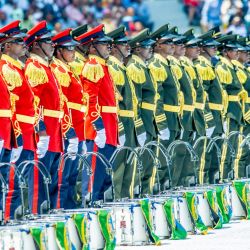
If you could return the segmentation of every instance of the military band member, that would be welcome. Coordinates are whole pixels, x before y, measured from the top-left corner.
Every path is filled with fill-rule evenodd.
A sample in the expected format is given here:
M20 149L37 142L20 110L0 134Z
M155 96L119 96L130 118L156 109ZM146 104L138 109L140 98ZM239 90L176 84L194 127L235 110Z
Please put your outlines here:
M138 101L137 110L137 115L135 123L136 128L138 137L137 138L140 145L142 146L146 143L157 139L158 129L156 123L155 117L156 107L156 87L153 82L147 65L147 61L152 57L153 53L152 45L156 42L150 38L149 31L147 28L138 34L129 41L129 45L131 46L132 50L132 55L127 64L127 74L129 78L134 84L136 96ZM153 189L152 176L155 165L152 162L152 160L146 152L143 161L142 194L152 193Z
M51 176L52 181L49 187L49 191L51 206L51 208L56 208L56 204L58 193L58 170L61 153L64 152L63 138L67 139L69 143L67 150L68 153L76 154L78 147L78 139L72 126L71 118L66 103L66 99L49 66L49 62L53 56L54 48L51 39L52 35L47 28L46 21L42 21L28 31L28 35L25 40L26 45L29 47L30 55L26 62L25 71L25 75L33 91L38 112L38 122L36 127L39 137L37 154L40 161L44 164ZM44 212L41 210L47 209L46 195L42 177L40 173L37 169L34 169L34 183L36 183L34 187L34 194L33 213Z
M237 76L234 65L232 64L232 60L238 60L238 47L236 43L237 37L236 35L224 35L216 40L221 43L220 49L222 56L216 66L216 73L218 76L219 80L223 87L227 91L229 103L226 116L226 120L223 125L225 136L228 137L232 131L236 132L240 130L243 123L242 103L246 100L247 96L247 92L243 88ZM233 178L232 173L233 168L234 170L233 164L232 153L226 143L224 143L223 146L221 161L220 166L220 181L226 180L229 178ZM238 135L234 135L229 137L229 143L234 146L236 153L238 146L237 139Z
M224 115L227 109L227 94L223 89L221 85L215 72L214 67L212 63L212 58L216 57L217 48L220 44L213 37L214 33L213 29L205 34L198 37L202 40L200 44L200 48L201 50L200 55L195 61L195 66L199 75L199 76L202 81L204 89L207 94L208 104L210 109L212 113L213 119L215 122L215 128L212 134L206 136L211 137L222 136L223 132L223 125ZM219 165L220 161L218 155L217 149L214 146L210 154L208 151L206 154L206 161L207 163L205 171L204 180L205 183L212 183L216 182L216 178L218 181L217 173L219 173ZM222 142L220 141L215 142L220 146Z
M125 26L121 26L107 35L113 39L111 54L109 57L108 62L109 71L117 90L119 105L119 145L134 148L138 146L134 119L135 117L137 106L137 100L133 84L131 82L127 76L125 64L124 60L130 55L130 47L128 43L129 40L126 35ZM127 197L133 198L135 176L136 174L136 160L130 160L131 151L124 150L119 153L116 161L114 163L115 166L113 176L115 199L119 199Z
M233 64L239 81L242 85L245 91L247 91L247 98L242 103L242 107L243 117L245 122L244 126L241 126L239 132L246 136L250 133L250 104L249 106L250 100L249 98L250 94L250 73L247 68L247 64L249 61L249 54L250 48L247 43L248 43L248 39L240 36L237 40L238 48L238 60L232 60L232 64ZM234 179L243 178L247 176L246 167L249 165L248 148L246 145L243 148L241 145L243 141L243 136L239 134L238 139L238 148L236 153L236 157L233 164L234 170Z
M35 121L34 94L24 76L23 64L18 59L25 52L23 39L26 35L20 28L20 21L18 20L5 26L0 29L5 35L1 42L2 44L2 54L0 62L1 74L3 80L12 94L16 95L17 99L15 104L16 112L16 117L22 132L23 144L23 148L19 147L22 151L17 153L19 156L18 158L15 151L12 152L12 157L11 161L15 163L17 167L24 161L34 159L34 152L36 151L35 128L34 129ZM10 187L14 186L13 190L9 190L6 199L5 215L6 219L10 217L13 218L15 211L21 204L21 195L17 175L14 177L11 169L9 175ZM32 203L32 197L29 197L30 208ZM31 196L31 193L29 189L29 196Z
M173 76L167 57L170 55L172 56L174 52L173 38L177 37L169 31L169 25L167 24L161 27L157 30L151 35L152 39L156 40L156 43L154 47L154 54L149 65L149 68L152 76L158 87L157 90L157 99L156 122L160 131L159 137L160 141L164 146L166 148L176 139L181 129L179 120L181 111L181 106L183 106L183 98L179 83ZM161 189L163 190L168 187L169 173L167 164L169 164L164 157L160 151L159 153L159 157L162 164L161 169L158 170L159 174L159 180L161 185ZM162 109L164 114L157 116L157 114L162 112ZM160 132L165 130L165 132Z
M104 25L100 25L77 37L76 40L81 44L81 48L87 57L80 77L84 90L89 96L89 108L85 123L86 140L87 150L91 152L98 152L104 155L109 160L118 145L118 123L117 110L114 85L109 73L106 61L108 59L110 52L110 44L112 39L105 35L104 30ZM95 202L104 199L104 193L111 185L111 178L106 171L106 166L97 158L93 156L91 160L91 164L94 175L90 180L93 180L93 189L92 201ZM88 178L85 177L82 182L83 196L85 196L88 189L88 185L92 186Z
M195 102L196 94L193 84L184 68L181 63L180 58L185 55L186 50L185 45L186 37L182 35L178 34L177 27L172 28L175 32L176 38L172 39L175 47L174 55L168 57L170 64L171 70L175 79L179 82L181 91L182 91L184 98L184 103L181 116L181 132L177 138L187 142L192 143L193 135L195 131L195 127L193 118L194 106ZM172 185L177 186L185 184L186 173L187 173L185 166L189 163L185 161L186 156L188 157L186 148L182 144L176 148L176 153L173 160L172 179Z
M87 111L88 95L83 93L83 87L78 76L74 74L69 64L75 61L75 47L78 43L72 38L71 29L69 28L51 38L55 48L54 57L50 66L54 75L61 87L63 93L67 100L67 105L70 111L73 126L79 140L78 149L78 153L81 154L85 148L84 123L85 116ZM76 194L75 189L78 173L78 169L79 157L65 160L65 165L62 165L59 171L58 191L57 204L57 208L71 209L76 208ZM64 150L66 153L69 145L67 140L64 140Z

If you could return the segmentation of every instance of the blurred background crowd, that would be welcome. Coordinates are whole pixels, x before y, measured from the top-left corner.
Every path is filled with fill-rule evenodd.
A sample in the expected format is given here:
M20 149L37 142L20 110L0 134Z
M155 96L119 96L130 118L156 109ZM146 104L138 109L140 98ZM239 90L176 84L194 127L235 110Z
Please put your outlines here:
M183 2L184 11L186 12L189 21L189 25L194 26L200 26L202 31L205 31L215 26L220 25L222 29L226 32L232 31L236 34L242 35L244 36L250 33L250 0L179 0Z
M162 1L165 10L158 10L161 16L163 12L167 16L171 14L166 6L168 1L179 1L182 5L190 26L200 27L203 32L214 26L220 25L225 32L232 31L240 35L245 35L250 34L250 0L0 0L0 27L14 20L18 19L22 20L23 28L30 29L34 24L43 19L47 21L51 29L56 33L68 27L74 28L79 25L87 23L92 27L99 23L104 23L107 32L113 29L123 23L127 28L129 35L134 35L146 27L152 30L154 27L154 23L150 13L149 3Z
M71 27L73 28L79 25L88 23L92 27L99 23L104 23L107 32L112 30L121 24L125 24L127 27L131 35L140 31L145 27L152 29L153 27L153 23L150 19L149 9L145 1L141 0L0 0L0 27L16 19L22 20L23 28L29 29L40 20L46 20L49 25L49 28L56 33L66 28Z

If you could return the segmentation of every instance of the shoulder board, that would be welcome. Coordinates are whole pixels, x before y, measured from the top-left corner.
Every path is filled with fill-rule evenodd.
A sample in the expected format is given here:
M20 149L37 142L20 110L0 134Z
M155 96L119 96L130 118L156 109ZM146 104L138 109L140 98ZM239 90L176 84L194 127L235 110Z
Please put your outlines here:
M145 73L143 68L141 68L134 63L130 63L127 67L126 70L128 77L134 82L138 84L142 84L145 83L146 79Z
M52 71L59 84L64 87L69 87L71 80L69 73L61 66L54 63L51 64Z
M48 82L48 78L47 74L45 70L37 61L33 60L34 61L29 62L25 70L25 75L27 79L31 86L32 87L34 87L38 85L43 84Z
M222 67L224 66L220 64L216 66L216 72L218 76L221 83L226 84L231 84L233 80L232 74L231 73L229 69L225 67Z
M15 88L18 87L22 86L22 82L23 80L19 73L18 73L16 69L15 69L9 65L8 64L4 64L2 67L2 75L4 79L4 80L7 84L8 89L11 91Z
M195 64L195 66L200 77L203 81L207 81L214 80L215 78L215 74L213 68L208 65L204 64L206 63L201 61L199 63Z
M85 64L82 71L82 76L92 82L96 83L101 79L104 77L104 71L102 65L96 61L97 60L93 58L89 60L85 63Z
M113 63L109 64L108 62L108 69L111 77L115 85L123 86L125 84L125 80L124 73L118 66L117 64Z
M160 62L159 62L160 61L155 59L155 60L150 63L148 67L152 76L154 81L158 82L162 82L166 80L167 78L167 73L164 67Z

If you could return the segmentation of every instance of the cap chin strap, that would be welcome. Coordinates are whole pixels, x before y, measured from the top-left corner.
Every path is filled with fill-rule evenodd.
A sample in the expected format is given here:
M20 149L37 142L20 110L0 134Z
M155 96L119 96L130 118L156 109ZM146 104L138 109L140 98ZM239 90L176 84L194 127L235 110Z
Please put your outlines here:
M122 52L116 44L115 46L119 52L123 59L126 58L124 54Z
M103 57L100 52L97 48L93 42L92 44L93 46L97 52L97 53L99 56L99 57L103 58Z
M38 44L40 48L44 54L48 61L50 58L42 47L40 42L38 42Z

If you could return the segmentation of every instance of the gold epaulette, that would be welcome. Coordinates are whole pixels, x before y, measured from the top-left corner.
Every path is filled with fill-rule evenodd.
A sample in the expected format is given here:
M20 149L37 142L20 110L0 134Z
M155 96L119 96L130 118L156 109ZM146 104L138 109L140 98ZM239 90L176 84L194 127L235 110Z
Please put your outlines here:
M145 73L143 68L141 68L135 65L135 63L131 63L130 66L129 64L126 70L128 77L134 82L138 84L142 84L145 83L146 79Z
M115 85L123 86L125 84L125 80L124 73L116 64L112 63L113 64L108 64L108 69L111 77Z
M232 64L236 67L236 74L241 84L243 84L247 81L247 77L248 77L246 73L244 71L244 65L240 63L240 62L236 60L232 60Z
M151 62L148 67L152 76L154 81L157 82L162 82L166 80L168 76L166 71L164 67L159 61L160 60L155 60Z
M220 64L220 65L217 66L216 69L215 69L218 76L220 82L224 84L231 84L233 80L232 74L231 73L229 69Z
M215 79L215 75L214 70L210 66L205 64L205 62L200 61L200 62L195 65L195 66L200 77L203 81L208 81L213 80Z
M19 73L18 73L16 69L12 68L10 65L6 64L5 63L2 67L2 73L4 80L6 83L9 90L12 91L14 88L22 86L22 82L23 80Z
M45 70L39 63L39 62L33 60L33 62L28 63L28 64L25 71L25 76L27 77L29 84L30 82L31 87L35 87L41 84L47 83L48 82L48 78L47 74Z
M180 67L180 62L177 60L179 59L177 59L172 56L168 56L169 62L170 60L170 65L172 73L174 74L178 81L179 80L181 79L183 74L182 75L182 71Z
M83 68L82 75L85 78L92 82L97 83L100 79L104 77L104 71L102 65L100 63L99 64L95 58L90 58L85 64Z
M69 63L69 64L71 68L71 69L75 75L79 77L81 74L84 66L84 62L82 61L78 61L76 58L73 62Z
M54 72L55 77L60 85L64 87L69 87L71 80L69 73L69 72L60 65L58 65L54 63L51 66L53 74Z
M195 80L196 78L196 74L194 68L192 66L185 64L183 64L185 70L188 74L191 80Z

